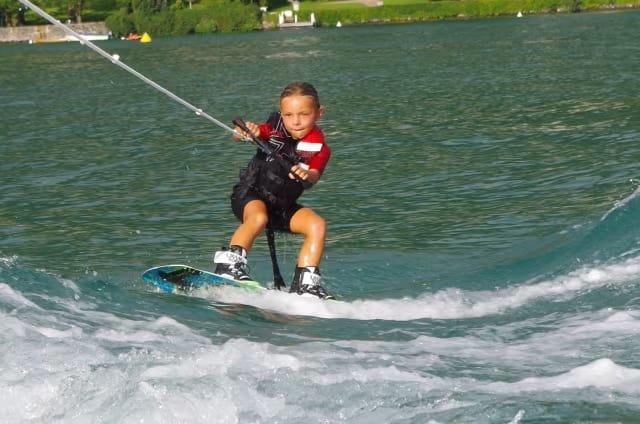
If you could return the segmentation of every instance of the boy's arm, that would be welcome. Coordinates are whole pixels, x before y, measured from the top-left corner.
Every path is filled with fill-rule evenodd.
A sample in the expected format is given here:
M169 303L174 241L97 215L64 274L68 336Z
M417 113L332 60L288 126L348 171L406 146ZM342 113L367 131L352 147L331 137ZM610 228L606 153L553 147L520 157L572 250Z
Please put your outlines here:
M267 138L262 135L266 132L268 138L268 128L263 128L266 124L259 125L250 121L245 121L246 126L256 138L257 137L264 139ZM244 141L250 137L244 130L237 126L236 125L234 134L233 139L240 142Z

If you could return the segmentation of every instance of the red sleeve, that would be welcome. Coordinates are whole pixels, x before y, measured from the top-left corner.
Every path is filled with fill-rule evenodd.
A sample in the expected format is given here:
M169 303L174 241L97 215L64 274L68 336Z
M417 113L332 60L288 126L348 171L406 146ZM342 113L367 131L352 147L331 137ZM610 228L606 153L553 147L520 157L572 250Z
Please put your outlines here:
M321 175L322 175L331 155L331 150L328 144L323 143L322 149L315 156L310 159L309 165L311 169L315 169L319 171Z
M298 144L298 148L297 152L304 162L308 164L310 169L316 169L322 175L331 155L331 150L329 145L325 143L323 134L320 128L317 127L302 140Z
M271 128L271 127L269 123L261 123L263 124L259 124L259 130L260 132L258 137L264 140L268 140L270 136Z

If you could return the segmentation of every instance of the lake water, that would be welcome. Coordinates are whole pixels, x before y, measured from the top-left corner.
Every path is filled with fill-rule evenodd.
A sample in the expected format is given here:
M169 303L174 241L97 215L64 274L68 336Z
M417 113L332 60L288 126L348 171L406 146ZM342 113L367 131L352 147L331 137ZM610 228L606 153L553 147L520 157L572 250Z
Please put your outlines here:
M159 84L225 123L237 116L260 122L276 107L281 88L294 79L315 83L327 112L320 122L334 153L322 181L302 198L329 221L329 234L322 269L327 289L339 296L340 302L321 302L270 291L259 295L223 289L178 296L157 293L139 279L142 271L154 265L180 262L211 270L213 252L227 243L236 225L227 198L239 170L253 154L251 146L232 143L229 134L78 43L0 46L0 386L2 423L524 423L635 423L640 415L640 182L639 11L396 25L382 25L159 39L147 45L121 41L100 42L99 46ZM249 256L253 277L268 282L272 277L266 242L262 237ZM289 281L300 240L291 235L277 238L281 264Z

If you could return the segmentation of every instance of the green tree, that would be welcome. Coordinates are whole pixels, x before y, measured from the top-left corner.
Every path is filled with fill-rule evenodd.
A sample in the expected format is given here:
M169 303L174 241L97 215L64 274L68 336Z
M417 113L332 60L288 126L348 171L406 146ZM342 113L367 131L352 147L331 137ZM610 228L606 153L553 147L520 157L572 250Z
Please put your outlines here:
M177 35L193 33L227 32L256 30L261 28L260 13L257 5L246 5L240 0L203 0L195 6L187 0L131 0L131 4L121 8L106 19L106 24L115 35L122 36L134 32L140 33L147 32L155 36L168 35Z

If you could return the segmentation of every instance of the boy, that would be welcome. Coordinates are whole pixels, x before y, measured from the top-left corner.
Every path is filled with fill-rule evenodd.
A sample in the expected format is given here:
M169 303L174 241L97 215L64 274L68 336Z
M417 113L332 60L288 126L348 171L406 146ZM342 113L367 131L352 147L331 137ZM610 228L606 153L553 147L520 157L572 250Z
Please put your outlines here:
M303 235L304 240L300 250L290 291L302 295L309 295L324 299L330 297L321 285L321 277L319 267L325 244L326 226L324 219L309 208L298 204L297 200L306 187L318 182L330 157L331 149L324 141L324 135L316 123L324 113L317 91L310 83L294 82L285 87L280 97L280 111L272 114L263 125L247 121L246 126L254 135L268 142L275 152L292 158L297 157L300 161L287 170L260 149L241 173L239 182L234 186L231 198L232 210L241 223L231 238L229 250L217 251L214 257L215 273L239 280L251 280L246 270L248 253L256 239L267 226L274 230L290 232ZM237 133L243 134L242 129L236 128Z

